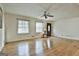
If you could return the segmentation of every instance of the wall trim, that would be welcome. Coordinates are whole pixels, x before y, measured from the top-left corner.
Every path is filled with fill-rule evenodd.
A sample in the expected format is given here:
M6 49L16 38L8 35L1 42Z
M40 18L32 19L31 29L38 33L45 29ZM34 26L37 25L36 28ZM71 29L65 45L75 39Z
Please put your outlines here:
M0 48L0 52L2 52L4 46L3 46L1 47Z
M56 37L68 39L77 40L79 40L79 38L75 37L63 36L53 35Z

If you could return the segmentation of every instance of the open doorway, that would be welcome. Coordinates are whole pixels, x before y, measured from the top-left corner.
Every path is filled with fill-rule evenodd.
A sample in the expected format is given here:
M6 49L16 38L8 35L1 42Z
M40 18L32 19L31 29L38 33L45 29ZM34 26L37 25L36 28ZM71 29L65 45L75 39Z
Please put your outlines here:
M51 23L47 23L47 36L51 36Z

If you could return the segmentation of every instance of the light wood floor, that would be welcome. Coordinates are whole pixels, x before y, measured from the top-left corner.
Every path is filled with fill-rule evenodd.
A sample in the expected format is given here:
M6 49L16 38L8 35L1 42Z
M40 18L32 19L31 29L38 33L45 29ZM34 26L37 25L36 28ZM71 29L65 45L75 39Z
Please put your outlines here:
M26 39L26 41L22 41L9 43L6 44L3 50L3 53L7 54L9 56L79 56L79 41L77 40L66 39L62 38L63 39L60 38L52 37L50 38L43 38L39 39L41 38L37 39L31 39L27 41Z

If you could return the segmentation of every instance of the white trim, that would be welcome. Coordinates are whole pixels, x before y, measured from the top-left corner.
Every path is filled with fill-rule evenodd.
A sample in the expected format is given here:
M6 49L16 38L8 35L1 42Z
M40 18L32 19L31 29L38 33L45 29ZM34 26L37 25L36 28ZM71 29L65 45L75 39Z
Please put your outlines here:
M69 39L78 40L79 40L79 38L75 37L71 37L61 36L60 37Z
M58 35L54 35L54 36L62 38L70 39L75 40L79 40L79 38L78 37L74 37L64 36L59 35L61 36Z
M0 48L0 52L1 52L4 46L2 45Z
M27 40L34 39L41 38L40 34L39 36L36 36L32 37L32 36L24 38L25 39L19 38L18 38L15 40L11 40L7 41L9 40L5 41L8 42L6 43L11 42L21 41L24 40L22 41Z

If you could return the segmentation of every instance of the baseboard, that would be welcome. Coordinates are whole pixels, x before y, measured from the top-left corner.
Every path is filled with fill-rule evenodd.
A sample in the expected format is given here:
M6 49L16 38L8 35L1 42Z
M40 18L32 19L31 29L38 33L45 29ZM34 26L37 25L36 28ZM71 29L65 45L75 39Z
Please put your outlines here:
M33 37L29 37L25 39L17 39L13 41L11 40L12 41L8 41L5 43L14 42L23 41L33 39L42 38L40 36L37 36Z
M0 52L2 52L3 48L3 47L4 46L0 47Z
M78 40L79 40L79 38L74 37L64 36L59 36L55 35L55 37L63 38L67 39Z
M60 37L69 39L78 40L79 40L79 38L74 37L70 37L62 36Z

